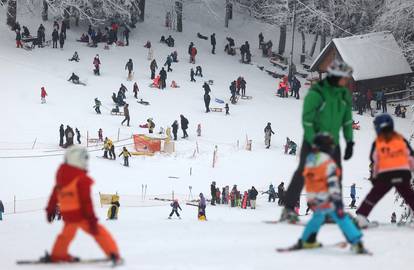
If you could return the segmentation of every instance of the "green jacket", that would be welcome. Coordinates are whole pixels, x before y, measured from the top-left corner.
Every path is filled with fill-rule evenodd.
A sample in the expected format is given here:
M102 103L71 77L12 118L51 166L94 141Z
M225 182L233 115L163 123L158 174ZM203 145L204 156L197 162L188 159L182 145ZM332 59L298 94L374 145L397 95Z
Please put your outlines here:
M302 116L302 122L304 130L304 137L307 142L311 144L316 134L320 132L328 132L333 136L335 144L339 145L339 133L342 126L342 128L346 142L353 142L352 116L352 97L347 88L343 87L334 87L330 85L326 79L325 79L310 88L308 93L305 98Z

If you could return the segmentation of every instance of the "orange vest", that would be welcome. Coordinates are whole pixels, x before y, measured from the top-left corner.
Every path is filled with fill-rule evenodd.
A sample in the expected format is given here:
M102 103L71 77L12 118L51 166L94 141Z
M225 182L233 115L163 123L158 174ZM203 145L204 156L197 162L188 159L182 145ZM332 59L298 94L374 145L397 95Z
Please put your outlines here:
M66 212L79 210L81 208L80 205L79 195L78 184L80 178L76 177L70 184L63 187L58 187L57 193L58 201L60 207L61 213Z
M330 163L334 161L328 160L316 167L305 167L303 175L305 180L305 188L308 193L317 193L328 192L327 168ZM340 170L338 168L336 174L338 175L340 174Z
M378 173L395 170L410 170L409 152L406 143L401 135L397 134L392 137L390 141L386 142L384 138L378 137L375 144L376 156L375 163L376 161L376 168Z

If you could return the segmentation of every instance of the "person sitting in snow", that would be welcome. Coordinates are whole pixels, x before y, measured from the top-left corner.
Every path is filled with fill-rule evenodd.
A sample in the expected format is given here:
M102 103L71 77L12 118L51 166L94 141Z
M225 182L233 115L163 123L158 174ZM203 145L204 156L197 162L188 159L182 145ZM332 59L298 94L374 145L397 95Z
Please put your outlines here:
M178 212L178 208L181 212L182 210L182 209L179 204L178 199L175 199L170 205L172 208L172 210L168 218L169 219L171 219L174 213L176 214L179 219L181 219L181 218Z
M151 87L158 88L160 88L160 75L157 75L153 80L152 85L151 83Z
M198 76L203 77L202 73L202 69L201 66L196 66L195 76Z
M75 84L79 84L80 83L79 79L79 75L78 77L75 73L72 73L71 77L67 80L70 81L71 81Z
M79 58L77 51L75 51L71 59L68 60L70 61L74 61L79 62L80 59Z
M175 80L172 80L170 87L173 88L180 88L180 87L176 82Z

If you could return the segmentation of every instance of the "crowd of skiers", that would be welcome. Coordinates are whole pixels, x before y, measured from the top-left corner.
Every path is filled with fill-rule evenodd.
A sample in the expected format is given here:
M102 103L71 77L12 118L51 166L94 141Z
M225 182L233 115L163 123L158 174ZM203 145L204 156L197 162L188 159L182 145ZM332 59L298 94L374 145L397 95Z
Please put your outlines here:
M373 118L378 112L379 114L382 110L382 114L387 112L387 96L383 90L379 90L375 92L370 89L363 91L354 92L352 96L353 102L353 110L356 111L360 115L367 111L369 112Z
M256 202L258 194L259 194L255 187L253 186L246 191L242 192L238 190L237 185L234 185L230 191L229 186L226 186L221 189L216 186L216 182L213 181L210 187L211 201L211 205L221 204L228 205L231 207L241 207L243 210L249 207L252 209L256 209Z
M68 146L74 145L75 135L76 137L76 142L79 144L81 144L81 135L79 130L76 127L74 132L73 128L68 125L67 125L65 129L63 124L61 124L59 128L59 146L65 148L70 147Z
M278 85L277 94L280 97L284 98L288 98L290 92L290 96L295 98L298 99L300 98L299 91L301 87L301 83L300 82L297 78L296 76L284 76L280 81Z

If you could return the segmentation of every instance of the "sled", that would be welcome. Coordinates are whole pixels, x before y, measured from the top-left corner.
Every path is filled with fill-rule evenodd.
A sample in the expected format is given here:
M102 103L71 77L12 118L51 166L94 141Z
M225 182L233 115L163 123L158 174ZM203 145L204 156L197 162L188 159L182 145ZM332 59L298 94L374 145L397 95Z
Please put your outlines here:
M124 115L124 113L122 112L112 112L111 110L111 115L125 116Z
M215 97L215 102L219 103L220 104L224 104L225 102L223 100L216 98Z
M250 96L241 96L240 98L244 100L250 100L254 97Z
M223 110L223 108L210 108L210 111L213 112L222 112Z

